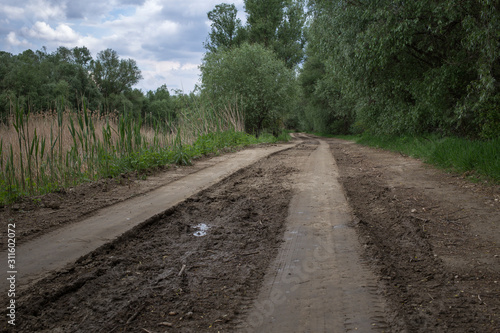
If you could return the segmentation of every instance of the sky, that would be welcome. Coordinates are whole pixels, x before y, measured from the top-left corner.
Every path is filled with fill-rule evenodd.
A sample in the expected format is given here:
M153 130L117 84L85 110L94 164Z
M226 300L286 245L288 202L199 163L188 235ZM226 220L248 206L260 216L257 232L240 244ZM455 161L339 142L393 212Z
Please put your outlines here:
M98 52L110 48L116 51L121 59L135 59L142 73L143 78L135 87L145 92L156 89L165 83L169 89L180 89L187 93L192 92L200 76L199 66L205 51L202 44L206 41L210 28L210 22L207 18L207 12L213 9L215 5L223 2L235 4L238 10L238 17L245 23L244 0L73 0L0 0L0 50L17 55L27 49L40 50L44 45L51 54L61 45L69 48L86 46L95 58Z

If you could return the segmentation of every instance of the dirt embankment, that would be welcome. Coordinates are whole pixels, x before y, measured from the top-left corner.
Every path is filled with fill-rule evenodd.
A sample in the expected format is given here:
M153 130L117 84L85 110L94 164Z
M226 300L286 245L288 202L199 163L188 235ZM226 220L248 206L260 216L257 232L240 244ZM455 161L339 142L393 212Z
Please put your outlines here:
M500 187L487 187L469 182L456 175L450 175L425 165L419 161L393 153L367 148L339 140L331 140L330 145L341 171L341 179L350 203L359 221L358 230L366 249L365 257L373 263L386 288L386 296L394 312L392 327L395 331L424 332L498 332L500 327L500 216Z

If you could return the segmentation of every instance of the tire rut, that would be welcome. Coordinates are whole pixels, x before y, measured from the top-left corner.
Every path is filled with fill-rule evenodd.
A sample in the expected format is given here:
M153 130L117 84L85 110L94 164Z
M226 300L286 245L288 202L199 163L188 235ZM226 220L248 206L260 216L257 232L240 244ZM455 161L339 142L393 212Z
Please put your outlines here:
M308 139L294 151L296 162L301 171L294 184L295 193L289 208L284 241L277 257L268 270L259 296L250 308L246 310L246 317L239 325L239 331L246 332L338 332L360 331L364 332L379 331L387 329L385 318L385 302L378 292L378 280L360 256L360 248L353 222L353 218L342 188L337 180L338 173L334 159L326 141Z

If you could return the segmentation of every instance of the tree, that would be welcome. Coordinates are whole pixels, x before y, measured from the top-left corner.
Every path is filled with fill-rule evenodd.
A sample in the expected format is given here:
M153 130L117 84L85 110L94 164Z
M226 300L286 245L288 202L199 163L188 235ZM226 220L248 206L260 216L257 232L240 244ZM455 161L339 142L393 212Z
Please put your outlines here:
M296 91L296 83L294 72L285 66L284 62L277 58L275 54L261 45L244 43L242 46L228 50L207 55L201 67L203 92L219 107L223 107L227 101L236 98L241 98L240 107L244 114L245 120L246 131L259 135L265 127L274 131L280 128L285 120L288 111L293 102Z
M100 53L98 58L94 61L89 50L85 47L76 47L72 49L60 46L56 51L50 54L43 48L37 51L27 50L15 56L4 52L0 52L0 117L4 117L17 102L25 110L41 111L52 110L63 101L65 106L75 110L85 106L95 111L105 105L105 110L124 109L139 112L144 106L144 97L141 91L132 91L131 86L140 79L140 72L134 60L119 60L115 51L109 49Z
M174 109L173 101L168 90L167 86L164 84L158 88L154 91L148 91L146 96L148 100L148 107L144 116L148 123L154 123L158 121L162 122L167 121L172 121L176 119L176 115Z
M457 2L451 0L439 1L426 0L420 1L341 1L311 0L309 10L313 14L308 36L308 59L323 62L325 74L317 79L310 95L316 100L328 101L328 107L321 106L326 113L332 115L335 121L346 115L355 127L385 134L410 134L434 132L476 137L490 137L500 132L500 41L500 13L497 2L468 0Z
M304 52L305 40L303 33L305 22L304 4L300 1L289 1L287 6L284 9L282 22L278 28L277 35L277 42L274 49L278 56L280 58L284 61L288 68L292 68L301 63L304 57Z
M206 14L211 22L211 29L206 43L204 43L204 47L210 52L215 52L220 49L230 48L240 43L242 27L241 19L237 19L237 10L234 4L230 4L222 3L223 4L216 5L214 9Z
M99 52L96 59L92 61L90 66L93 78L105 98L109 97L113 94L118 95L129 89L142 78L141 72L137 65L135 60L131 59L119 59L117 52L111 49L106 49L106 50Z
M92 57L89 49L84 46L82 47L76 47L72 49L72 58L74 63L79 65L85 69L87 69L92 61Z
M283 19L285 0L245 0L245 10L247 14L247 21L249 28L249 43L259 43L268 48L273 48L277 38L277 31Z
M245 0L245 11L248 13L247 20L248 42L253 43L258 43L276 52L277 56L284 61L288 68L293 68L301 62L303 58L303 49L305 41L303 37L303 30L305 22L304 5L303 1L281 0Z
M80 101L83 96L93 100L94 103L98 103L97 99L100 99L96 84L91 78L88 70L92 60L91 52L85 47L76 47L72 49L68 49L60 46L52 57L53 66L55 69L58 76L56 79L62 79L67 81L70 85L70 89Z

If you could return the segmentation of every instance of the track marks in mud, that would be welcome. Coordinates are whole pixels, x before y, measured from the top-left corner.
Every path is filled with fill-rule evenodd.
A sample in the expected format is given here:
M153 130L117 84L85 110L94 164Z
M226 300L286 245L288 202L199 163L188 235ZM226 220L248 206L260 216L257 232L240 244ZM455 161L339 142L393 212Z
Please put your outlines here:
M383 281L384 290L393 313L390 323L392 331L429 332L496 332L498 328L498 302L491 301L498 298L498 290L493 283L495 273L482 273L485 279L478 288L491 303L487 306L468 293L464 283L458 283L457 278L468 279L456 274L458 267L444 262L441 254L450 252L446 244L461 243L464 258L486 250L493 251L497 247L493 244L483 246L474 242L462 219L459 225L447 222L445 216L453 216L461 209L460 205L449 205L443 196L431 196L432 192L425 189L428 184L420 184L417 177L407 175L413 170L405 165L405 158L386 152L370 150L338 141L332 139L331 147L341 171L341 179L354 212L358 219L357 229L365 246L365 258L370 261ZM445 176L439 176L436 171L433 188L444 191L449 181ZM421 167L414 170L424 176L425 169ZM459 196L459 190L448 194ZM431 180L423 178L421 183Z
M51 275L23 292L18 301L19 325L16 332L47 330L54 332L95 332L142 331L143 328L154 332L170 325L177 332L190 332L230 330L242 304L252 298L260 286L264 272L280 245L289 202L292 194L288 179L297 171L286 163L287 151L264 159L250 167L241 170L234 175L128 232L118 239L81 258L77 263ZM203 222L210 227L205 237L194 237L195 226Z
M384 316L384 301L377 292L377 279L366 265L362 265L359 255L360 251L359 244L352 222L352 217L341 187L337 180L337 169L328 145L322 140L309 140L298 148L299 159L296 163L300 171L294 182L294 194L288 211L287 226L284 236L284 243L280 249L278 256L267 271L262 289L253 305L249 308L244 322L238 327L241 332L339 332L360 331L365 332L382 331L387 328Z

